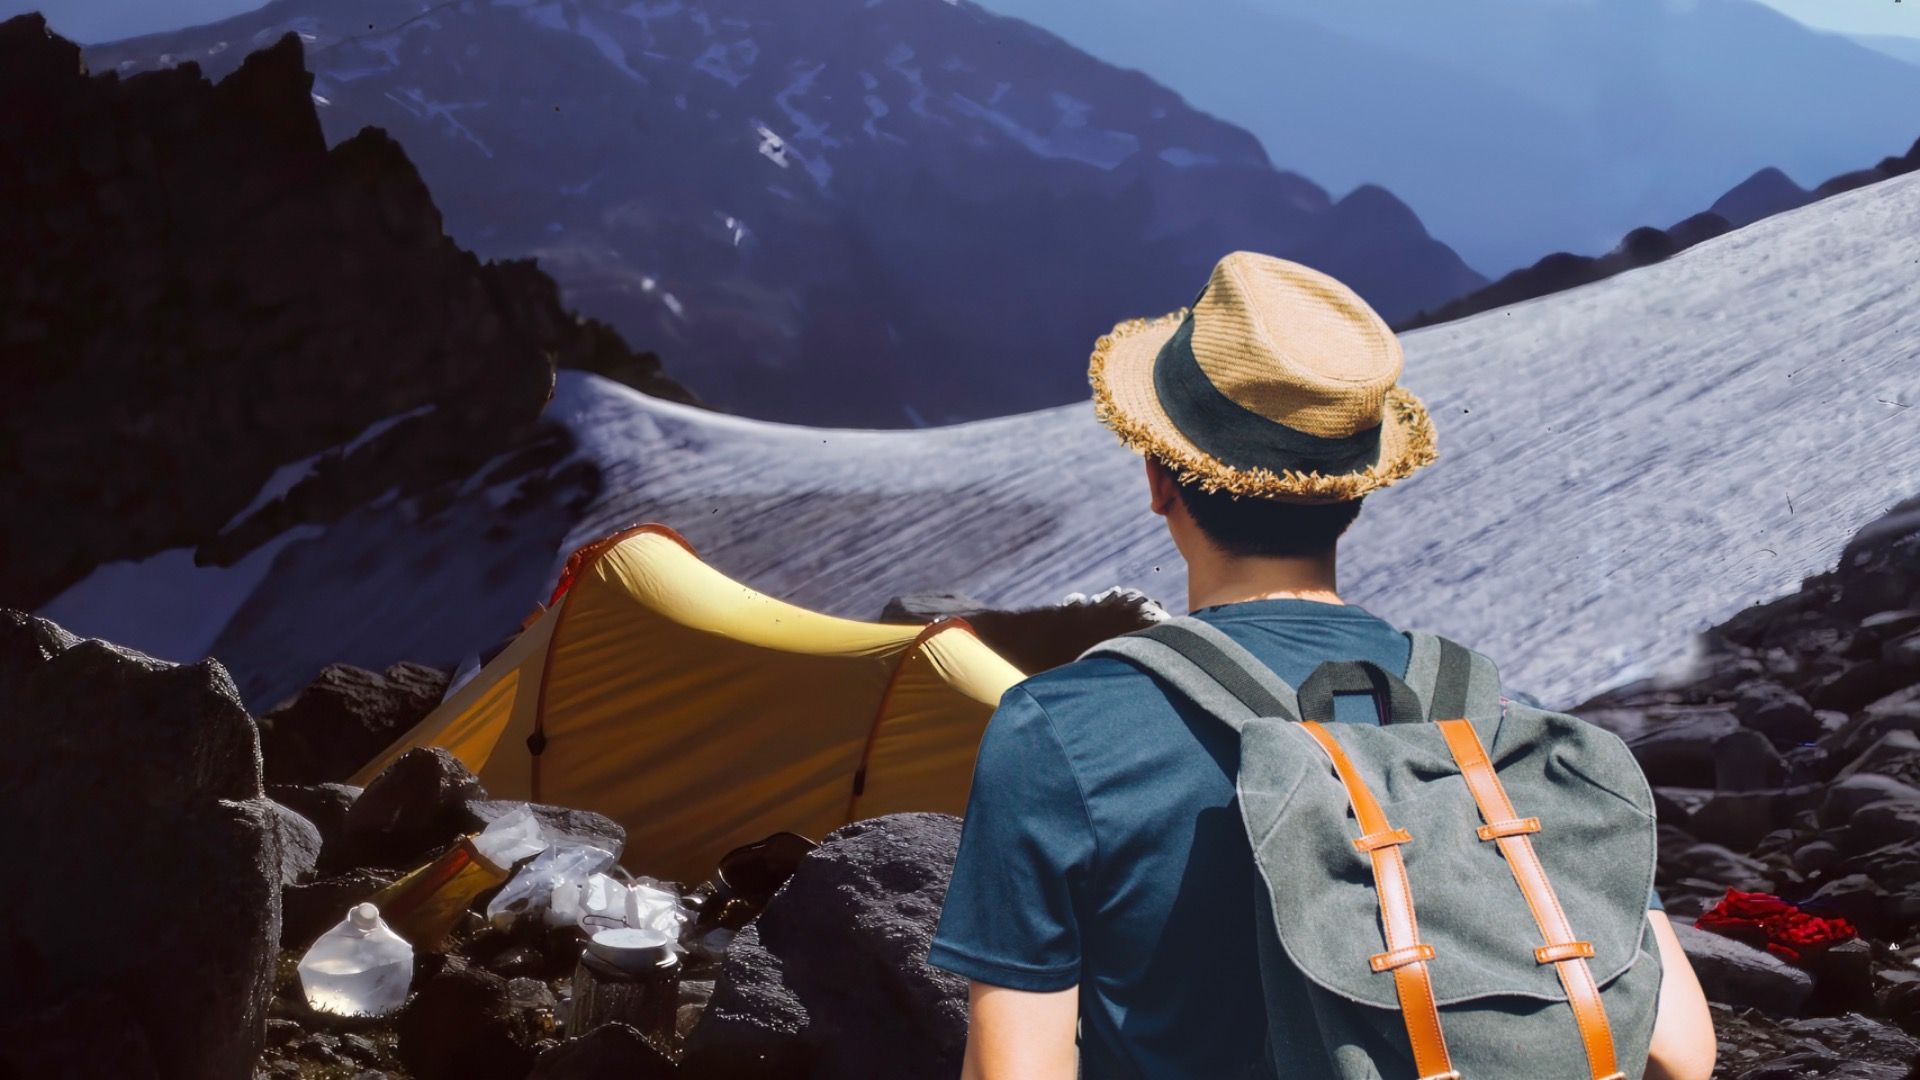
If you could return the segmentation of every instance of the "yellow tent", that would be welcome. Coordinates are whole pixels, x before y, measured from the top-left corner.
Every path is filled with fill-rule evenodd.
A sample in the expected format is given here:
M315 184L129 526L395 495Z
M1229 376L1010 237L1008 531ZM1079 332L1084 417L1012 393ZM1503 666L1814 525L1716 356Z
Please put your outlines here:
M352 779L362 786L408 748L438 745L462 760L495 798L525 799L593 810L617 820L628 831L627 864L632 870L680 880L703 880L726 851L784 829L817 837L851 820L907 810L962 812L981 730L1003 691L1023 677L956 619L923 627L861 623L805 610L758 593L705 565L681 536L662 525L640 525L592 545L573 556L547 609L471 680Z

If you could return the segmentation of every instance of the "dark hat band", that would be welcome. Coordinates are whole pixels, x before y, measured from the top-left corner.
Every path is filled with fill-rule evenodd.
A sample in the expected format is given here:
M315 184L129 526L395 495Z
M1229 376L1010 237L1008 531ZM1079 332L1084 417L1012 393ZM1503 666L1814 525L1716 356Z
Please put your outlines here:
M1192 351L1193 316L1190 312L1158 353L1151 370L1154 386L1160 405L1176 428L1195 446L1226 465L1239 469L1263 468L1278 474L1286 471L1315 472L1328 476L1362 472L1379 462L1382 427L1377 425L1344 437L1319 437L1264 417L1231 400L1209 380Z

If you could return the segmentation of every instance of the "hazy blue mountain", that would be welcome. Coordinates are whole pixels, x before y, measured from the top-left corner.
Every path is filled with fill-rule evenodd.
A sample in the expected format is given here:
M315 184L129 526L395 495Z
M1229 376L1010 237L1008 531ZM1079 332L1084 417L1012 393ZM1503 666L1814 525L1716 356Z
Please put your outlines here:
M1372 181L1407 200L1431 230L1484 272L1498 273L1554 250L1600 251L1640 222L1679 220L1769 164L1797 177L1824 177L1920 133L1920 68L1802 25L1754 0L1373 0L1222 0L1198 5L1169 0L988 0L993 9L1033 21L1107 60L1141 70L1183 94L1195 106L1254 131L1273 156L1336 191Z
M469 0L423 8L413 0L282 0L224 23L88 49L95 70L130 72L192 60L218 75L247 51L292 30L305 39L322 125L334 140L373 124L390 130L417 164L457 241L484 256L536 256L581 312L610 321L638 346L657 350L705 401L761 417L828 424L906 426L1012 413L1084 398L1091 342L1122 318L1163 312L1188 300L1221 254L1244 247L1291 256L1343 277L1391 318L1435 305L1485 283L1386 190L1367 186L1338 201L1307 179L1276 169L1252 134L1199 112L1150 78L1111 66L1028 24L946 0Z
M1856 42L1866 47L1912 64L1920 64L1920 37L1888 34L1857 34L1849 36Z

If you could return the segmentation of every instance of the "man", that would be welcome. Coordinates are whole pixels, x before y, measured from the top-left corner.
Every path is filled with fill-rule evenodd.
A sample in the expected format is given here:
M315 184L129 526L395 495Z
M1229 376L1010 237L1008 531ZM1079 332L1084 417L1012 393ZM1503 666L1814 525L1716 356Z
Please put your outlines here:
M1256 956L1255 864L1234 797L1239 749L1233 732L1122 658L1098 655L1027 679L1004 695L982 741L959 856L930 961L973 981L965 1076L971 1080L1136 1077L1229 1078L1261 1074L1266 1001ZM1392 332L1356 294L1331 278L1278 259L1238 252L1221 261L1191 311L1123 324L1097 344L1090 373L1097 415L1145 458L1148 496L1188 567L1188 612L1223 631L1296 687L1323 660L1363 659L1403 674L1410 644L1393 626L1338 596L1335 546L1367 496L1435 459L1431 422L1419 401L1397 385L1402 356ZM1706 1080L1715 1048L1703 994L1654 896L1647 915L1665 970L1647 1076L1662 1080ZM1336 721L1378 723L1372 702L1345 695L1336 702Z

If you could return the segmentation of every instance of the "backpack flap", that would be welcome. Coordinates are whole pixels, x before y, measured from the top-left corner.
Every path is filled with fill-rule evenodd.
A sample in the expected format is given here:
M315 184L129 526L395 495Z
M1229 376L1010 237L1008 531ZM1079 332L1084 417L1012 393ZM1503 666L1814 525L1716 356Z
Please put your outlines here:
M1443 1006L1504 994L1561 1002L1567 997L1552 964L1538 962L1533 951L1542 945L1535 920L1496 843L1480 838L1481 813L1437 726L1397 722L1383 727L1353 724L1325 725L1377 796L1391 827L1407 830L1412 840L1400 846L1422 942L1435 950L1429 966L1436 1002ZM1508 703L1503 714L1470 717L1519 815L1540 820L1531 840L1576 937L1593 945L1590 971L1603 988L1639 957L1654 869L1655 834L1651 792L1625 745L1614 735L1570 716ZM1353 844L1359 834L1348 796L1319 746L1294 722L1255 718L1243 725L1239 794L1243 816L1267 890L1278 939L1292 961L1316 985L1348 1000L1383 1009L1398 1009L1393 979L1368 965L1385 947L1370 858Z

